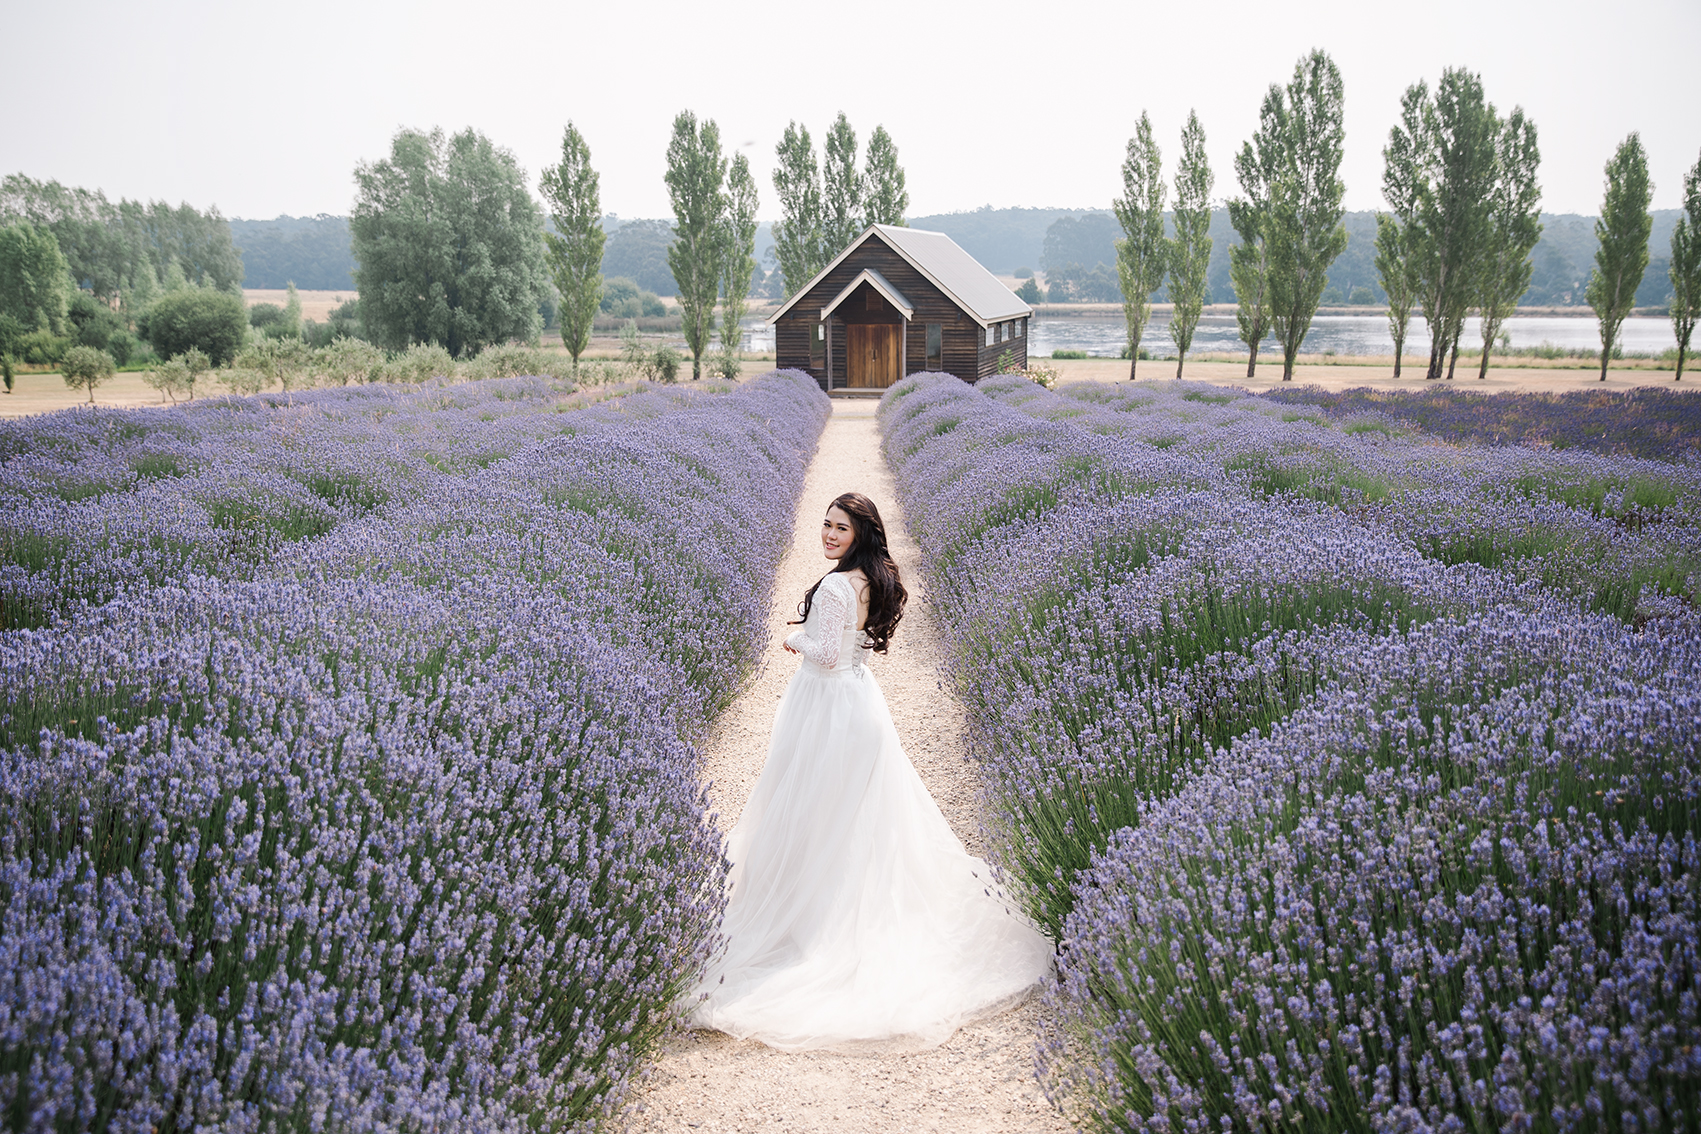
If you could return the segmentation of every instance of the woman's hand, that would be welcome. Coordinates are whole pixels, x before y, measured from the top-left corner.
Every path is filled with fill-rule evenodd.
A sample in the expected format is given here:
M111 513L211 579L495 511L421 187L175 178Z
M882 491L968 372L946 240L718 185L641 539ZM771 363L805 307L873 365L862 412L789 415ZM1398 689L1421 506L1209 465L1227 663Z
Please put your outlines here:
M787 652L793 654L797 654L800 652L785 641L781 641L782 648Z

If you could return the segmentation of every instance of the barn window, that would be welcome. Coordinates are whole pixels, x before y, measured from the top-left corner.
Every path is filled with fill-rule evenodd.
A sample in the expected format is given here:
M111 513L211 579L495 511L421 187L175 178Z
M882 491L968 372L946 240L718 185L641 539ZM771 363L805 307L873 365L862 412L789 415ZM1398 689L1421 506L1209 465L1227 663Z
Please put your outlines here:
M812 329L810 336L810 358L812 367L819 367L824 365L825 353L825 323L818 323Z
M986 329L985 342L988 347L995 344L995 325L988 325Z
M927 323L925 332L926 356L925 368L930 371L942 371L942 323Z
M1016 321L1017 331L1017 337L1025 337L1027 319L1023 318Z

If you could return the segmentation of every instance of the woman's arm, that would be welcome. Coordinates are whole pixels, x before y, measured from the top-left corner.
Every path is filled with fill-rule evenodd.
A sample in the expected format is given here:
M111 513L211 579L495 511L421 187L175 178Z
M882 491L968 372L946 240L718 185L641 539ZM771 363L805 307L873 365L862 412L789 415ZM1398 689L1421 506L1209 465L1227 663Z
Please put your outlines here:
M811 638L805 628L795 631L784 640L786 648L825 668L837 666L844 631L856 615L855 598L843 577L835 572L826 577L818 587L812 602L812 613L818 612L816 621L819 637Z

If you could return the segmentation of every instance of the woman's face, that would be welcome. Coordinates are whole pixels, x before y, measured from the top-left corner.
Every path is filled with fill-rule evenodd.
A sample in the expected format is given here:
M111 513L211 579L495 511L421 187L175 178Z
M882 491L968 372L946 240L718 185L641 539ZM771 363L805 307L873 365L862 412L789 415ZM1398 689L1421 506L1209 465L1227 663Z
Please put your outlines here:
M855 530L853 522L848 514L835 505L829 508L824 519L822 529L822 541L824 554L827 559L836 561L844 557L852 548L855 538Z

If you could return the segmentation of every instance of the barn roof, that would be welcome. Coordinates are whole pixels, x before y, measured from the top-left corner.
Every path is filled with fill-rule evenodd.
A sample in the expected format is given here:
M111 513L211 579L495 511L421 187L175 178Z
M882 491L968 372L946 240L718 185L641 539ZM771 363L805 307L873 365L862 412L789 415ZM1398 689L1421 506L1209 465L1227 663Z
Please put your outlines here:
M872 239L880 239L983 327L1002 320L1030 315L1033 309L944 233L875 223L775 312L767 322L776 323L829 273Z

